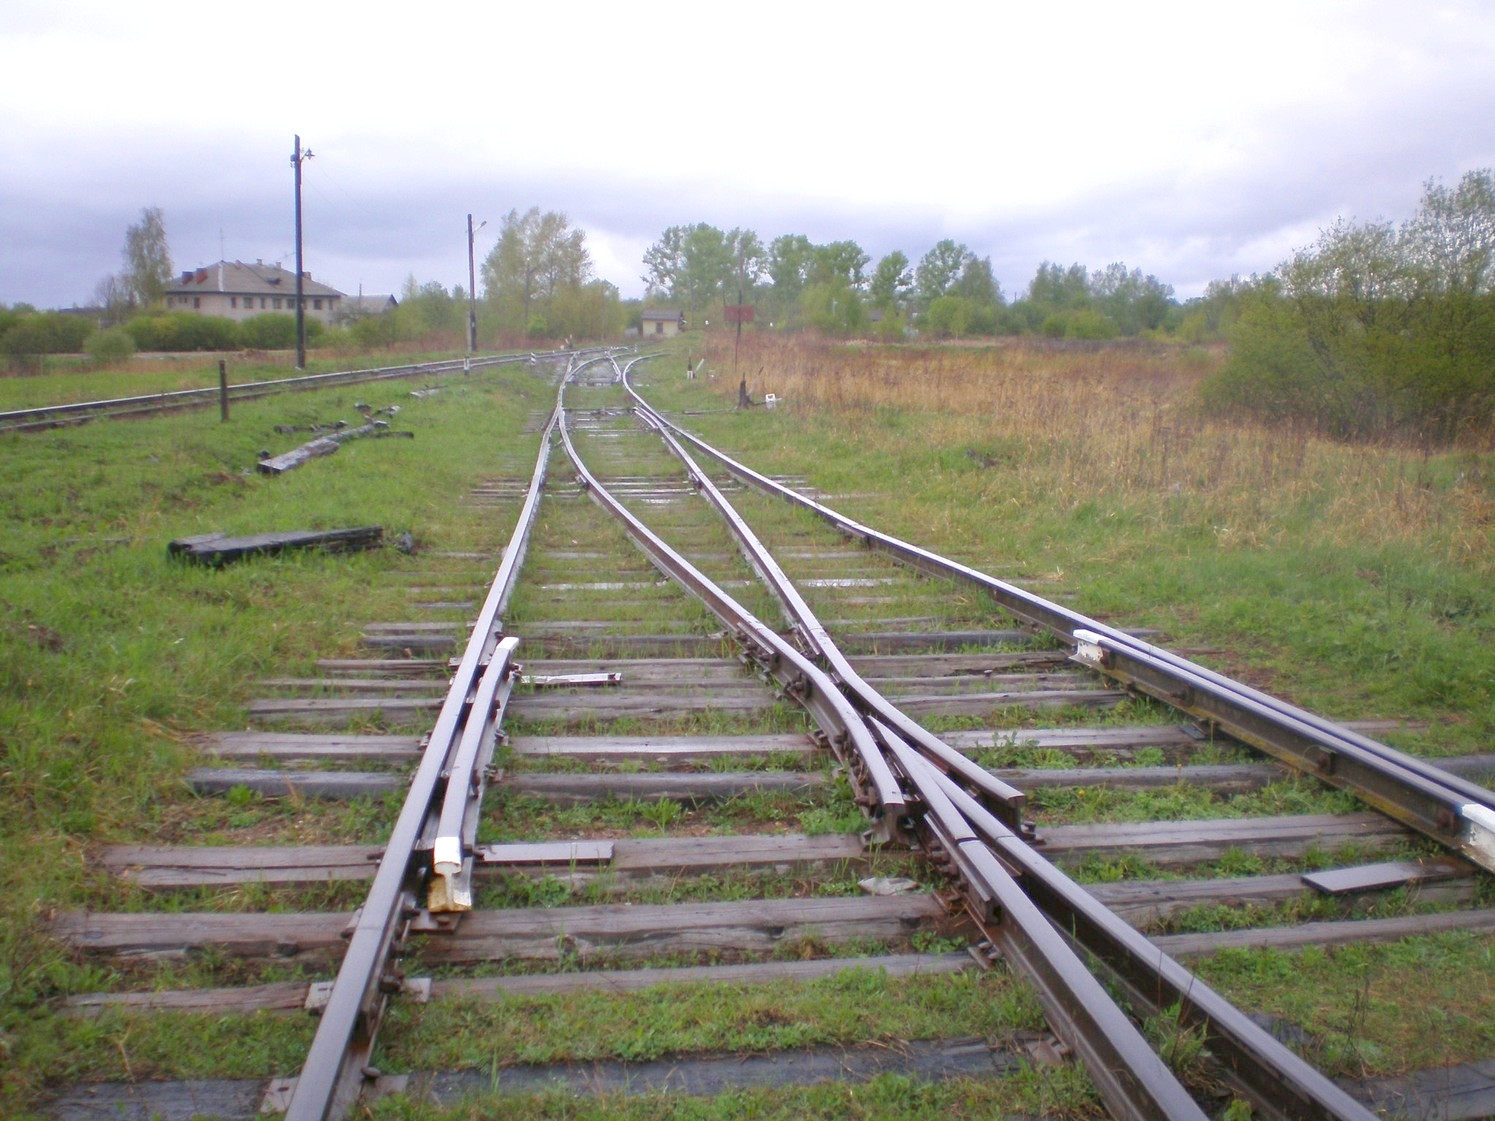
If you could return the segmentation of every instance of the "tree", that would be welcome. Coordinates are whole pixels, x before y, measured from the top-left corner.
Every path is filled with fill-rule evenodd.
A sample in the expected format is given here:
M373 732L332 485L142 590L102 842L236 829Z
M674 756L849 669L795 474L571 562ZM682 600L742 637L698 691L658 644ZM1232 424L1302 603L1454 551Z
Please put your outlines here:
M1121 335L1135 335L1144 330L1154 330L1162 325L1174 303L1172 287L1149 275L1144 276L1140 269L1128 270L1122 262L1109 264L1106 269L1092 274L1089 285L1090 294L1097 308L1112 320Z
M1453 191L1429 181L1418 213L1398 227L1389 222L1358 224L1341 220L1322 232L1317 243L1298 252L1249 293L1234 332L1230 362L1205 388L1211 402L1239 407L1265 417L1305 421L1338 438L1359 438L1406 434L1446 442L1466 433L1487 433L1495 421L1495 380L1489 373L1495 358L1495 180L1486 169L1468 173Z
M119 279L127 293L130 303L149 308L160 302L172 278L172 264L168 246L163 211L156 207L142 209L140 222L127 227L123 250L124 270Z
M921 259L915 273L916 284L919 297L926 305L949 292L969 259L973 256L967 247L950 239L943 239L928 251Z
M870 295L873 306L886 310L895 310L902 307L911 294L913 285L913 273L906 255L896 250L880 259L874 271L870 284Z
M483 262L483 285L498 322L505 329L545 335L556 326L555 303L562 293L582 286L591 279L592 265L583 230L570 228L565 213L543 212L534 206L522 215L515 208L504 217L498 241Z
M855 241L841 240L816 247L813 251L810 266L810 282L814 284L833 284L860 292L865 286L865 268L871 259Z
M725 232L704 222L691 226L676 226L666 229L659 240L643 256L647 273L643 278L651 296L663 296L682 305L691 314L709 313L711 309L725 303L736 303L739 285L744 289L744 299L765 273L772 259L755 232L736 228Z
M978 258L968 253L960 274L948 293L965 301L969 309L963 330L957 333L990 334L995 333L1004 303L1000 286L993 273L990 258Z

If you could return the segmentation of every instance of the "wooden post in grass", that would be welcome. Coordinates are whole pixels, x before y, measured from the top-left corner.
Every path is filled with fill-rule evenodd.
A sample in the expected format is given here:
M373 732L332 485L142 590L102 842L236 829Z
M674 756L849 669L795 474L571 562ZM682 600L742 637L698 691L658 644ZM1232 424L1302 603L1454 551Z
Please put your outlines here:
M229 419L229 409L228 386L226 370L226 360L220 359L218 363L219 376L220 406L221 421L226 423Z

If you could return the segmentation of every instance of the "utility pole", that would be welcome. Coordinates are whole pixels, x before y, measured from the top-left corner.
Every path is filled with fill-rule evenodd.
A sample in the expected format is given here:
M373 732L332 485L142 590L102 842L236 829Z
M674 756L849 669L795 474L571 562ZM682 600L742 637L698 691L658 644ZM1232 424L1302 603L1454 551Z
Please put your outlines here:
M469 304L468 349L470 354L476 354L477 328L475 294L475 265L474 242L475 232L472 213L467 214L467 235L469 266ZM477 228L482 228L487 222L483 222Z
M295 302L297 346L296 370L305 370L305 335L303 281L302 206L302 162L313 157L311 150L302 151L299 134L295 138L291 161L294 166L295 194L295 221L296 287Z

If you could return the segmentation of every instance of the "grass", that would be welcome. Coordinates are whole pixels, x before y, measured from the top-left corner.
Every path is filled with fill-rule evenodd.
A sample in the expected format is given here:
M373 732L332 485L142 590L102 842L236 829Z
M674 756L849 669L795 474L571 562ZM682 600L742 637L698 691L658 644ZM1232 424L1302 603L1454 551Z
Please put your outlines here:
M53 995L77 990L91 975L45 937L42 920L50 909L95 905L110 894L96 886L85 851L98 843L195 838L237 842L307 829L301 820L328 813L329 833L351 837L378 835L385 807L375 804L331 810L321 804L195 799L181 780L194 758L193 732L243 726L242 704L257 677L311 672L315 657L354 652L370 586L419 562L390 549L354 555L308 554L256 560L213 570L168 561L164 546L173 538L213 531L236 533L382 523L390 535L409 529L424 549L492 548L500 531L449 499L489 474L527 471L535 440L495 448L480 462L469 455L495 427L514 433L552 394L538 379L486 373L436 397L414 402L400 383L313 392L238 405L227 425L211 410L0 438L0 487L7 496L0 555L0 818L0 1112L13 1115L31 1086L68 1068L36 1051L39 1015ZM289 446L297 437L277 437L274 425L352 416L354 400L401 404L400 425L417 433L416 440L358 442L289 475L271 478L252 472L260 448Z
M1196 407L1195 388L1224 356L1205 350L1137 345L1073 348L1015 341L986 347L887 347L817 343L756 332L744 340L741 363L755 397L772 390L790 402L777 410L736 410L730 340L689 340L719 374L688 382L672 375L674 358L645 364L639 377L651 402L667 410L691 411L690 428L762 472L803 472L846 513L918 544L934 543L987 571L1020 570L1064 585L1081 611L1121 625L1160 627L1169 643L1229 651L1199 659L1307 707L1343 719L1394 718L1432 722L1438 731L1415 743L1435 753L1479 750L1495 732L1495 553L1495 461L1489 432L1475 445L1444 451L1389 445L1346 445L1294 431L1218 421Z
M1331 949L1311 948L1291 953L1272 950L1226 950L1193 963L1202 978L1238 1004L1267 1011L1307 1031L1306 1056L1325 1065L1331 1073L1360 1077L1373 1073L1396 1073L1432 1065L1487 1060L1495 1050L1495 938L1467 933L1448 933L1408 939L1385 945L1354 945Z
M482 478L529 476L536 443L513 435L554 399L551 385L521 370L476 374L455 391L413 402L401 386L353 387L237 405L227 426L211 411L0 438L0 485L8 497L0 543L0 1083L0 1113L20 1114L47 1080L196 1069L224 1075L231 1050L247 1074L289 1072L306 1044L307 1020L234 1017L104 1018L87 1027L60 1022L52 1002L66 992L232 976L203 962L121 973L69 957L44 936L48 911L130 900L90 868L89 851L106 842L192 840L220 843L378 836L391 807L193 797L181 781L195 757L193 733L244 725L242 705L259 676L311 675L315 657L355 653L358 622L389 610L385 582L438 567L429 551L492 551L508 532L502 518L449 501ZM755 397L768 388L789 398L780 410L732 411L736 379L652 379L661 406L705 410L690 426L762 470L803 474L855 516L998 573L1020 572L1071 593L1078 608L1128 626L1159 626L1173 643L1219 649L1218 666L1333 716L1410 718L1428 726L1402 740L1432 754L1483 749L1495 727L1495 552L1489 548L1495 477L1488 445L1445 452L1332 444L1296 433L1222 424L1193 410L1191 390L1218 360L1208 352L1120 347L1098 349L769 347L754 335L745 356ZM1441 939L1388 948L1350 982L1326 965L1210 959L1232 994L1303 1022L1344 1070L1489 1055L1489 939ZM831 1116L1084 1114L1094 1103L1069 1070L979 1086L880 1080L871 1086L749 1092L716 1100L606 1099L596 1116ZM486 822L487 840L579 830L732 832L767 817L782 830L856 831L862 819L843 792L825 800L761 800L715 807L624 803L525 820L539 809L515 802ZM210 572L166 562L165 541L190 534L341 526L367 522L414 533L427 558L380 553L269 558ZM415 441L363 441L279 479L249 473L261 448L288 448L273 426L351 417L354 400L400 404ZM545 1097L440 1110L401 1102L375 1107L388 1117L579 1115L594 1106ZM0 382L18 405L124 393L77 374ZM652 1034L590 1033L583 1046L612 1054L696 1047L662 1023ZM594 521L553 503L533 545L564 548ZM1166 806L1089 795L1100 818L1201 810L1176 792ZM1132 704L1107 716L1090 709L1042 714L1043 723L1153 722L1160 714ZM730 714L705 713L668 730L639 722L638 732L764 731ZM184 894L176 904L240 907L294 900L248 891L227 898ZM802 514L776 509L769 530L788 539L823 538ZM1013 709L992 749L1018 745L1034 714ZM1420 967L1449 989L1446 1012L1423 1007ZM1252 813L1319 803L1290 790L1256 801ZM1086 869L1096 879L1137 877L1146 869L1118 861ZM985 603L944 604L950 618L987 618ZM802 730L804 720L786 706L768 721L777 730ZM1421 1034L1403 1048L1389 1009ZM535 598L515 605L538 620L555 609ZM585 544L624 556L620 537ZM717 627L687 604L697 634ZM645 626L658 611L616 608ZM1220 871L1255 869L1245 853Z
M637 1061L734 1051L760 1052L804 1047L974 1036L996 1038L1016 1031L1041 1029L1043 1021L1032 993L1003 970L936 975L915 979L890 978L881 970L851 968L818 980L747 985L666 985L639 992L588 991L556 995L517 995L482 1001L457 999L421 1006L405 1006L393 1014L389 1042L380 1055L387 1068L402 1070L500 1068L520 1063L578 1062L611 1059Z
M778 1121L915 1121L932 1116L959 1119L1017 1116L1085 1121L1105 1116L1093 1092L1073 1065L1054 1069L1025 1068L1016 1075L1001 1079L954 1079L933 1083L897 1075L883 1075L865 1083L824 1083L808 1087L755 1088L728 1092L708 1100L673 1092L631 1095L610 1093L579 1099L568 1089L539 1094L486 1096L446 1108L390 1099L373 1106L372 1121L489 1121L500 1117L520 1121L604 1121L723 1121L747 1117Z

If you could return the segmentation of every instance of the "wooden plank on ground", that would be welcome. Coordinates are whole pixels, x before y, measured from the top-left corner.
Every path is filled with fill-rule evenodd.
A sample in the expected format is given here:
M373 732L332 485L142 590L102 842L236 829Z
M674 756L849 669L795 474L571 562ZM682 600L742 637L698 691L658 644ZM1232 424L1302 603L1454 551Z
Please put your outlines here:
M1229 948L1270 948L1287 950L1311 946L1325 946L1364 942L1386 942L1424 935L1452 931L1469 931L1484 934L1495 933L1495 910L1445 912L1388 918L1309 923L1291 927L1261 928L1159 936L1151 939L1155 946L1174 957L1198 956Z
M991 674L1010 672L1019 668L1033 670L1070 664L1070 651L1055 649L1012 652L969 653L938 653L858 656L852 659L853 666L867 681L901 680L911 678L948 677L976 681Z
M805 795L821 790L829 780L820 772L773 771L748 771L731 773L613 772L591 773L525 773L506 776L500 785L511 792L563 805L608 800L654 801L664 799L691 802L722 801L750 793L774 793L789 796Z
M643 761L680 764L732 756L761 756L790 754L807 758L819 751L811 737L796 733L732 736L543 736L515 735L507 746L516 756L539 758L551 757L584 759L599 763Z
M1404 827L1374 812L1337 815L1292 815L1271 817L1039 827L1040 852L1059 862L1079 860L1094 852L1111 858L1128 853L1161 867L1211 862L1232 849L1265 856L1300 856L1312 849L1331 850L1347 845L1378 852L1402 842L1408 834Z
M374 525L322 531L292 531L233 537L220 533L201 535L173 540L168 544L167 551L169 557L200 564L216 566L260 555L270 555L288 551L315 550L330 552L361 551L382 545L382 527Z
M782 899L664 905L605 904L589 906L470 912L462 916L455 932L421 938L417 957L433 965L512 959L548 961L602 954L624 958L686 953L768 953L796 942L835 944L864 939L900 942L917 930L953 928L942 903L928 894L878 897ZM260 959L331 962L340 956L350 915L338 913L130 913L64 912L50 920L51 933L77 951L98 957L171 959L210 949L229 956Z
M433 1001L457 997L495 999L511 996L603 989L613 992L634 991L665 985L690 984L760 985L784 981L804 982L859 969L895 978L956 973L974 967L974 959L967 953L958 951L940 954L896 954L843 958L825 958L688 967L573 971L476 978L437 979L431 982L429 997ZM78 994L64 999L63 1014L75 1017L95 1016L107 1010L210 1012L218 1014L262 1011L304 1013L310 983L294 981L233 988Z
M250 882L297 884L371 879L382 854L382 846L360 845L290 846L180 846L110 845L100 852L100 864L106 869L146 887L157 888L228 885Z
M929 694L890 694L889 698L900 709L911 716L954 716L963 715L980 716L998 708L1040 708L1084 706L1093 707L1113 706L1128 698L1125 692L1107 689L1077 688L1003 691L949 695Z
M1495 1059L1433 1068L1358 1082L1340 1080L1342 1085L1380 1115L1424 1121L1481 1121L1495 1116Z
M665 881L729 869L773 869L784 873L832 865L866 865L871 860L859 835L753 834L671 838L624 838L613 841L573 841L479 845L478 877L498 871L532 875L550 874L579 885L596 878L595 864L605 862L607 880L616 882L619 892L635 887L640 880L654 878ZM99 858L103 867L144 887L156 889L230 885L249 882L306 883L372 878L381 849L370 845L301 846L179 846L119 845L103 848Z
M568 992L599 988L611 991L635 991L668 984L722 984L743 985L814 980L852 970L865 970L893 977L923 976L962 972L974 966L974 959L964 951L939 954L898 954L848 958L826 958L689 967L583 971L440 980L432 981L431 998L458 996L497 996Z
M420 759L422 737L411 735L380 735L337 733L288 733L248 731L216 733L200 741L204 750L224 758L265 758L285 762L310 761L347 761L380 762L394 765L410 763Z
M916 930L949 925L944 906L932 895L912 894L886 897L818 898L662 905L611 905L474 912L464 917L456 937L433 936L424 940L421 957L432 964L511 959L550 961L601 954L634 957L696 952L723 953L771 953L778 946L800 942L838 943L855 939L902 941Z
M1193 908L1203 906L1223 906L1235 909L1273 906L1314 894L1306 875L1288 874L1189 880L1124 881L1113 883L1087 885L1087 891L1132 925L1142 929L1152 927ZM1416 893L1417 901L1466 904L1474 899L1476 880L1471 866L1455 859L1438 858L1425 862Z
M190 770L187 775L188 785L199 794L223 794L237 788L246 788L265 797L297 797L339 800L363 797L378 797L405 790L409 784L408 777L398 773L377 772L274 770L251 768L202 767Z

